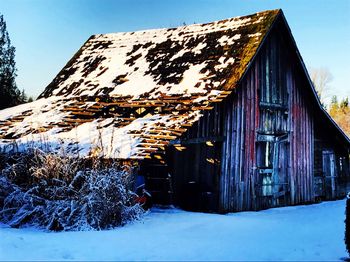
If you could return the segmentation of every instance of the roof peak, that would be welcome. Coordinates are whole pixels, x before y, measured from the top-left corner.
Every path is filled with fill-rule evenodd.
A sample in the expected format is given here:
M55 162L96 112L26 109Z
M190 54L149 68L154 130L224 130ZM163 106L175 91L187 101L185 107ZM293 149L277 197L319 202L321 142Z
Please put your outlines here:
M95 34L90 37L109 36L118 36L122 35L139 34L155 33L164 30L164 31L173 30L179 30L192 29L196 27L200 27L202 26L220 24L232 21L236 21L245 19L249 19L249 18L257 15L261 16L265 16L270 13L276 15L281 12L283 13L282 9L273 9L269 10L266 10L253 13L246 15L232 17L213 21L201 23L196 23L183 25L175 27L164 27L144 29L132 31L113 32L102 34Z

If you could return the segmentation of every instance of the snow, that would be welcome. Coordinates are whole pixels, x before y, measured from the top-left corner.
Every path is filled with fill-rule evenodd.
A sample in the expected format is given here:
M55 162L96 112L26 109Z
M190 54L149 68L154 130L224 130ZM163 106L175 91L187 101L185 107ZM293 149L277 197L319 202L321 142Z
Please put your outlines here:
M218 39L218 41L222 46L226 44L227 45L231 45L236 41L234 40L239 40L241 38L241 34L237 34L230 39L227 35L223 35L222 37Z
M320 203L319 204L271 209L257 212L243 212L224 215L187 212L177 209L154 209L141 220L117 229L106 231L73 232L51 233L29 228L23 229L13 229L0 224L0 260L106 260L121 260L125 261L138 260L158 260L187 260L206 261L210 260L221 261L233 260L278 261L338 261L347 256L344 243L344 222L345 200Z
M50 98L43 99L39 99L35 101L28 103L23 104L13 107L0 110L0 119L3 120L20 114L24 112L25 111L32 111L41 113L41 115L38 114L35 119L39 121L41 121L48 117L46 116L48 115L42 115L42 111L45 110L45 111L50 110L53 105L55 105L55 102L59 99L56 97L48 97Z
M199 89L195 87L195 85L198 81L197 76L202 74L198 73L205 67L206 63L202 63L202 64L195 65L190 68L186 71L184 72L182 81L177 85L172 88L170 94L182 94L190 92L197 93L195 92L200 92L205 93L205 90L197 90Z

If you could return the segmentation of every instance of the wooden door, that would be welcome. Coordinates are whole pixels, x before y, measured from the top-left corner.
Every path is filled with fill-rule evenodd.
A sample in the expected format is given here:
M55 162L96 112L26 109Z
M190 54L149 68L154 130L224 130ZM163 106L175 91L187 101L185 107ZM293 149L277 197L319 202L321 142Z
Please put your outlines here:
M329 150L323 150L322 154L323 164L324 185L325 195L327 199L331 199L335 198L336 194L336 170L335 155L333 151Z
M258 190L258 194L260 197L260 204L261 208L284 205L287 204L287 194L289 191L288 183L289 179L289 143L286 135L282 136L264 135L259 135L257 145L257 166L259 177Z
M272 173L274 183L273 196L275 201L275 205L285 205L287 200L286 198L289 190L288 184L289 178L289 143L287 137L283 136L284 137L278 137L276 138L274 154L273 175Z

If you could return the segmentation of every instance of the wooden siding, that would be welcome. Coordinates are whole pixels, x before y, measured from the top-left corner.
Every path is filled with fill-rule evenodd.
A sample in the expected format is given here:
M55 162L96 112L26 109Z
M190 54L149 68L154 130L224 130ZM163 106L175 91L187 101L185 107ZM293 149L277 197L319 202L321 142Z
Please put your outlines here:
M255 175L254 176L255 158L255 153L256 149L255 144L255 134L259 121L259 109L258 105L256 84L258 81L256 67L254 65L249 73L249 77L246 77L243 83L244 88L238 89L233 98L226 102L225 107L226 110L225 115L224 134L225 140L223 146L223 155L221 168L220 195L220 205L222 211L237 211L247 209L251 206L251 202L254 197Z
M306 91L311 89L306 80L302 78L303 74L300 68L295 66L288 74L288 82L290 93L290 103L289 107L290 113L290 142L291 146L290 173L291 204L307 203L308 202L314 201L313 174L313 166L314 158L313 154L314 142L314 133L312 108L309 101L313 98Z
M275 206L302 203L313 201L313 124L312 110L308 103L310 96L308 84L299 67L295 53L289 51L294 49L288 43L281 25L276 25L256 57L253 63L231 99L226 102L223 154L220 187L220 205L221 211L230 211L253 210ZM266 143L270 140L272 141L271 146L276 147L271 151L272 157L271 166L260 167L257 161L259 157L259 142ZM278 157L278 161L272 159Z

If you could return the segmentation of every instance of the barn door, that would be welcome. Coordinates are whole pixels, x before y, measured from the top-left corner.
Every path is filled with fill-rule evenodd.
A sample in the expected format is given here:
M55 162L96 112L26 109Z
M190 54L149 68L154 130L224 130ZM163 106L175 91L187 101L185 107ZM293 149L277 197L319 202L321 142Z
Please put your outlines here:
M274 187L273 194L274 200L276 205L286 204L286 196L288 189L287 184L288 186L289 170L289 143L286 135L282 137L276 137L275 148L274 152L273 175Z
M336 173L335 156L334 152L330 150L323 150L322 154L323 164L323 170L325 185L325 194L327 199L334 198L335 198L336 194Z
M289 143L286 135L284 136L263 135L259 135L257 143L257 167L260 179L259 180L258 188L259 190L258 195L260 195L260 207L263 208L282 205L286 204L286 198L289 173Z

